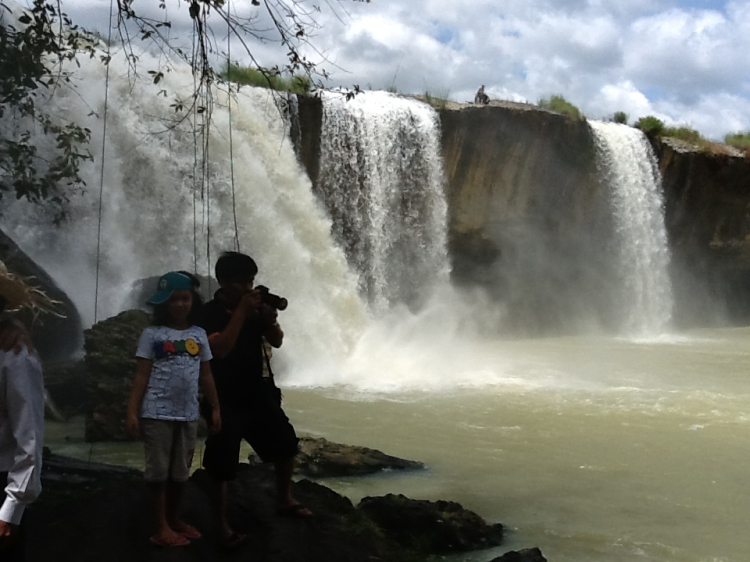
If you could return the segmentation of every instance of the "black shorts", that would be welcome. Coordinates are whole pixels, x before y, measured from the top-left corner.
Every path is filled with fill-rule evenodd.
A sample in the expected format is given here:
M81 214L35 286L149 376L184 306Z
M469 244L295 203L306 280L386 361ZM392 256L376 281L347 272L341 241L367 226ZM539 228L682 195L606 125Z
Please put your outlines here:
M226 481L235 479L239 462L240 444L243 439L248 442L263 462L278 462L295 456L298 452L298 439L294 429L280 405L271 393L263 392L243 406L222 407L222 428L219 433L210 435L207 440L203 458L203 466L215 480Z

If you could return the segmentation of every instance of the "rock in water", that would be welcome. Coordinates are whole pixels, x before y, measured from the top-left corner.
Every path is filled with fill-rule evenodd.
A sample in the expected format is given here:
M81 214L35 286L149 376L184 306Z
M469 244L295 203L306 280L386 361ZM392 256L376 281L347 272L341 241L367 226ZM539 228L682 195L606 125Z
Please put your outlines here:
M385 470L410 470L423 469L424 465L420 462L408 460L388 455L378 450L365 447L347 445L331 442L323 438L303 437L300 441L300 451L297 457L296 467L298 473L317 478L352 476L359 476L372 474ZM254 460L254 455L250 460Z
M542 554L540 549L535 547L535 548L524 549L519 551L510 551L499 557L495 558L489 562L547 562L547 559Z
M89 406L86 418L85 437L87 441L121 440L131 440L125 430L127 403L136 367L135 353L140 335L150 322L148 313L131 309L96 324L85 332L85 360L88 372Z
M421 553L444 553L484 549L501 544L503 537L503 526L499 524L487 524L479 515L462 507L458 502L414 500L401 495L390 494L383 497L364 497L358 506L369 517L387 534L404 547Z

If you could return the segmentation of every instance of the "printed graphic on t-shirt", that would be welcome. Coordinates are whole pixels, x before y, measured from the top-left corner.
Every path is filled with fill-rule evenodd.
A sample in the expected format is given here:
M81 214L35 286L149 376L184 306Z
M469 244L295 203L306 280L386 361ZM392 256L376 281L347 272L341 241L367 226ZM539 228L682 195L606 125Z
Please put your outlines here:
M154 341L154 359L161 359L168 355L187 354L196 359L200 351L200 345L193 337L186 340L178 340Z
M185 330L176 330L162 326L152 326L143 331L136 356L152 360L153 366L141 408L141 417L179 421L193 421L199 418L198 398L200 367L202 362L210 361L211 355L205 331L201 327L193 326Z

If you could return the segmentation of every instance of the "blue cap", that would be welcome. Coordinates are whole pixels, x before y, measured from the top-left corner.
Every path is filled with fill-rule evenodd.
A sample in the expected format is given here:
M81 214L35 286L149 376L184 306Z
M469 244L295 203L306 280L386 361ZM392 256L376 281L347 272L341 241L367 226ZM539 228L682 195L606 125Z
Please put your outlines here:
M176 290L193 290L193 285L192 280L187 276L181 273L175 272L170 272L160 277L157 287L157 291L146 303L156 305L162 304L168 301Z

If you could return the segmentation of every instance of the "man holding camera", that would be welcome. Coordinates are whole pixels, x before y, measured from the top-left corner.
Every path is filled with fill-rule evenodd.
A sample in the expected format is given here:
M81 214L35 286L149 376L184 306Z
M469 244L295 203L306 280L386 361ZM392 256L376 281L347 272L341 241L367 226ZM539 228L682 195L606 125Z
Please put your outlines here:
M220 286L213 299L205 304L200 325L206 330L214 359L211 364L222 414L222 427L220 432L210 435L206 443L203 465L215 483L214 502L221 544L228 548L239 547L247 538L234 532L226 520L227 482L236 478L241 440L246 440L264 462L273 462L275 467L277 496L277 512L282 515L309 517L313 514L295 500L291 490L294 459L298 451L298 441L295 431L281 407L279 393L272 378L263 378L263 366L267 359L264 354L263 340L277 348L281 346L284 334L277 320L278 313L253 285L258 269L252 257L236 252L224 252L216 263L215 274Z

